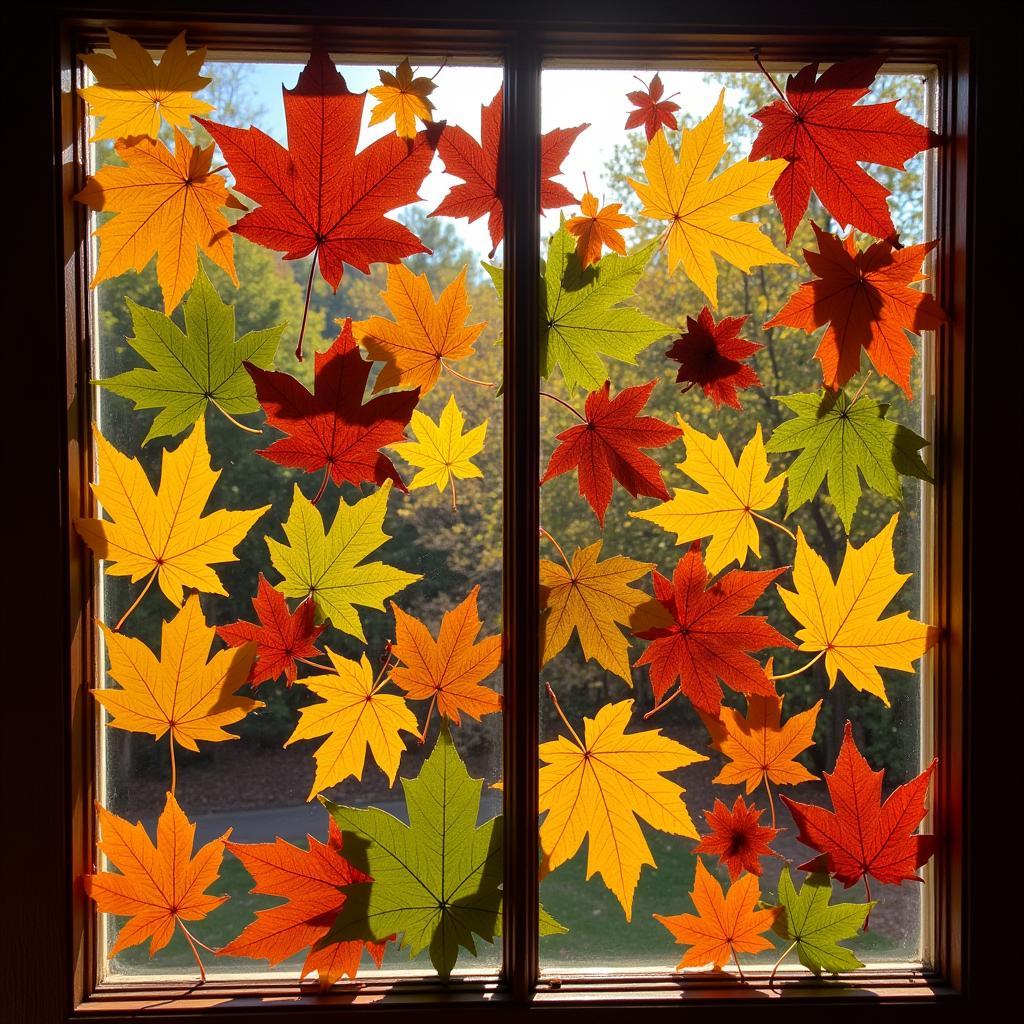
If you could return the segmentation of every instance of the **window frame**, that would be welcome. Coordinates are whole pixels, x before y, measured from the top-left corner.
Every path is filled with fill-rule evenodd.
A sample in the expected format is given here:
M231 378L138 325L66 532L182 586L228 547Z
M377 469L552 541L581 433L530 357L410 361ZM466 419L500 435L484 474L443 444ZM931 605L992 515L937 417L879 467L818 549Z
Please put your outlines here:
M21 593L37 610L24 682L13 688L4 723L5 780L19 778L30 763L39 785L3 795L7 818L33 825L22 846L28 883L13 896L11 927L23 926L15 1007L23 1000L31 1020L162 1020L195 1014L211 1020L237 1020L239 1013L277 1024L345 1006L344 1020L359 1021L416 1010L429 1016L494 1007L513 1019L540 1011L561 1019L610 1019L629 1005L676 1014L683 1003L726 1013L765 1003L801 1017L829 1008L862 1014L865 1000L930 1005L960 1002L973 992L975 934L969 837L970 796L980 704L966 682L997 676L981 667L994 653L993 626L984 627L992 647L978 642L978 624L996 603L983 589L984 552L999 556L994 484L1001 409L977 399L973 339L983 340L1000 277L982 279L974 257L999 238L986 211L995 211L992 174L977 154L998 149L979 129L979 81L1008 83L1009 72L980 59L989 49L1010 44L978 31L985 16L939 2L860 14L794 0L766 26L751 25L752 3L715 0L713 12L677 14L652 0L630 0L628 25L611 3L528 4L513 16L481 15L477 5L453 1L432 19L420 4L389 0L387 21L331 12L311 0L213 0L199 9L187 2L162 0L158 11L126 5L39 4L20 55L26 90L23 136L45 183L26 197L21 293L53 312L43 323L38 351L41 398L22 388L10 402L38 427L41 445L11 450L9 463L38 501L39 514L21 514L17 521L24 548L39 551ZM306 50L314 30L334 53L492 53L505 68L506 267L504 408L506 509L504 542L506 902L502 978L440 983L371 978L321 995L292 981L210 982L200 988L176 983L95 984L95 922L79 879L92 865L95 835L92 749L100 717L87 691L94 655L91 557L74 534L72 519L90 511L88 426L89 248L86 211L69 200L82 183L86 136L75 55L109 26L160 43L184 26L191 45L248 52ZM930 883L935 905L934 966L927 971L868 970L838 985L784 977L769 991L766 972L748 971L749 982L651 973L539 979L537 949L536 763L539 675L537 566L539 439L537 313L540 243L538 219L515 212L537 209L541 68L546 58L677 62L688 57L749 63L755 47L768 62L838 59L852 53L884 51L891 62L931 62L938 68L940 131L948 140L938 153L936 230L942 240L933 274L937 296L952 316L936 342L934 615L945 636L934 657L933 733L940 756L932 797L941 842Z

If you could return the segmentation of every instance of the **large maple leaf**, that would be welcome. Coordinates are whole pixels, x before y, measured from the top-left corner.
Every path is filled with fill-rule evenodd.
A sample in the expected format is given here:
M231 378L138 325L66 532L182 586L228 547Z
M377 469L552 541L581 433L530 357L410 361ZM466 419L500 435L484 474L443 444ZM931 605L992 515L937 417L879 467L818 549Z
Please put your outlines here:
M722 434L714 438L702 433L677 416L686 449L686 459L676 467L704 488L704 493L676 488L671 500L647 510L628 512L632 517L652 522L676 536L676 544L682 544L710 536L706 554L708 572L714 575L734 561L742 566L749 552L760 556L759 513L770 508L777 502L785 481L785 473L768 479L770 469L759 423L737 461L733 457Z
M770 188L787 166L784 160L739 161L712 179L712 175L726 153L723 107L725 90L711 113L691 130L683 129L679 157L675 156L663 132L656 133L642 162L648 181L628 180L644 205L640 215L668 222L666 240L669 273L681 263L690 281L706 295L712 306L717 307L717 270L715 254L747 274L753 266L794 263L790 257L778 250L756 222L733 219L768 202Z
M390 133L356 153L366 93L351 93L325 49L316 46L293 89L283 89L284 114L288 132L288 149L254 126L244 130L197 118L220 147L239 191L259 204L230 228L260 246L284 253L284 259L299 259L311 254L324 279L336 292L347 264L366 274L375 261L396 264L406 257L428 250L410 230L384 214L419 200L418 189L428 172L439 129L418 133L411 142Z
M910 285L927 279L920 269L926 256L938 243L934 241L897 250L887 241L877 241L862 251L857 248L851 232L843 240L822 230L812 223L820 251L804 249L804 257L816 278L801 285L764 327L787 326L811 333L828 323L814 356L821 362L824 385L833 390L843 387L860 369L862 348L877 371L895 381L908 397L912 395L910 375L914 349L906 334L938 329L948 318L934 297Z
M881 619L884 609L912 575L896 572L892 540L900 516L894 515L883 529L857 549L848 541L838 579L834 581L825 560L809 546L801 528L797 532L797 547L793 570L793 591L777 587L789 612L802 625L796 634L800 650L822 654L830 686L834 686L839 672L857 689L872 693L889 706L889 701L879 667L912 673L915 662L936 642L937 628L911 619L907 611Z
M130 577L133 583L147 576L157 580L163 593L176 606L181 607L184 587L224 596L228 596L212 564L237 561L234 550L257 520L272 506L242 511L219 508L204 517L203 510L221 473L211 469L203 419L197 421L191 432L176 449L163 453L160 489L155 494L140 463L120 453L94 428L100 480L90 486L109 519L78 518L75 527L100 559L107 560L106 574Z
M283 674L289 687L295 682L298 667L296 660L314 658L321 653L314 643L325 627L316 625L314 602L309 598L301 602L294 612L290 611L282 594L269 583L261 572L259 576L257 593L252 602L259 623L240 621L217 627L218 637L231 647L240 647L253 642L256 646L256 659L250 671L249 681L254 688L263 682L276 680Z
M361 606L383 611L385 600L422 577L393 567L379 561L365 562L365 558L391 538L382 531L392 484L388 479L379 489L349 505L341 498L330 529L326 530L320 513L295 484L292 504L283 528L288 544L266 537L272 565L285 578L276 586L287 598L313 598L318 623L328 619L335 627L365 642L365 637L356 607Z
M633 497L640 495L666 500L670 497L662 479L659 465L640 450L663 447L682 435L682 430L653 417L639 415L657 383L656 379L646 384L622 389L614 399L610 399L610 381L586 397L584 424L569 428L557 435L558 444L552 453L541 484L563 473L578 470L579 493L585 497L603 527L605 514L611 500L613 478Z
M856 105L869 91L885 58L868 57L836 62L817 78L818 63L809 64L787 80L784 99L775 100L750 116L763 124L749 155L752 162L765 157L782 158L787 164L771 190L781 212L788 244L805 212L812 190L840 226L851 226L879 238L890 238L897 234L886 201L890 191L858 165L865 162L903 169L908 159L939 141L931 131L896 110L897 102Z
M787 571L787 567L758 572L733 570L711 583L697 541L677 563L671 582L655 570L653 576L655 596L672 618L672 624L639 631L636 635L651 642L634 666L649 665L651 683L658 705L677 679L680 692L686 695L698 710L717 716L723 692L719 681L742 693L769 696L775 693L774 685L750 653L771 646L792 647L796 646L769 624L765 617L745 614L776 577Z
M694 853L709 853L718 855L720 862L726 866L731 881L735 882L744 870L759 877L762 873L760 859L766 856L780 856L768 846L778 833L778 829L759 824L762 811L752 805L748 807L742 796L737 796L731 809L716 797L713 810L702 812L711 831L694 848Z
M465 217L470 223L487 215L493 255L504 236L504 189L500 164L503 130L503 89L499 88L491 102L481 107L480 143L459 126L448 126L440 138L438 152L445 165L445 172L462 179L462 183L455 184L430 216ZM575 140L590 124L584 123L574 128L551 130L540 137L540 211L577 204L578 200L562 185L551 179L561 174L561 166Z
M420 397L417 390L378 396L364 403L363 397L372 364L363 360L352 333L351 320L346 319L334 344L326 351L315 355L313 393L291 375L246 364L268 423L287 435L256 453L275 463L312 473L324 470L324 481L313 503L320 499L330 478L336 485L392 482L402 491L408 490L389 459L380 449L405 437L404 430Z
M645 89L632 91L626 94L628 99L636 109L630 111L624 126L626 130L643 126L648 143L664 127L674 131L677 127L676 113L681 107L670 98L664 98L664 87L659 74L655 73Z
M94 211L116 214L104 220L94 232L100 243L99 259L91 287L131 270L141 271L156 254L156 271L167 314L174 310L195 279L198 252L206 253L238 285L233 253L233 241L222 207L243 208L228 191L223 178L210 170L215 146L194 147L176 127L174 152L161 142L142 136L116 140L115 151L126 166L108 165L99 169L74 198Z
M928 861L935 849L935 836L912 834L926 815L925 796L937 759L912 780L896 788L883 803L882 796L883 770L873 771L854 741L851 723L847 721L842 745L833 771L823 774L835 811L814 805L799 803L786 796L782 797L794 818L800 841L822 855L800 866L801 870L826 871L835 876L847 889L863 877L867 887L869 876L884 884L900 884L905 880L921 881L915 872Z
M326 934L348 897L349 886L371 884L374 879L350 865L343 855L343 836L334 821L330 818L327 844L307 835L308 849L304 850L278 837L271 843L245 844L226 842L227 849L238 858L255 883L251 893L285 898L286 903L256 912L256 919L247 925L239 935L217 951L217 955L266 959L271 967L304 949L308 950L300 975L302 979L316 970L320 989L327 989L344 976L355 978L364 951L369 953L378 968L381 964L387 941L367 942L356 940L333 943L322 948L313 948Z
M771 948L773 943L763 935L772 928L780 913L779 908L757 909L762 898L757 876L746 874L730 885L728 892L723 894L722 886L705 867L702 858L698 857L693 890L691 895L696 914L688 913L672 916L652 915L672 933L678 944L690 946L677 965L678 970L688 967L701 967L710 963L720 970L732 959L739 967L738 954L743 953L757 953Z
M200 921L227 900L227 896L211 896L204 891L217 880L226 840L231 830L201 847L193 856L195 824L188 821L172 794L168 792L164 809L158 819L155 846L139 821L133 825L97 804L101 838L96 847L120 872L105 871L86 875L84 879L85 890L102 912L127 917L107 955L112 958L124 949L150 939L150 957L169 944L177 925L188 935L184 921ZM205 972L193 945L193 950L203 978Z
M584 718L584 739L564 720L572 738L563 736L540 745L539 811L545 815L540 827L543 877L575 856L583 841L588 836L587 879L598 873L623 908L627 921L631 919L633 898L643 865L657 867L638 819L667 834L697 838L697 832L682 799L683 789L663 775L707 758L661 734L660 728L626 733L634 703L628 700L602 706L593 719Z

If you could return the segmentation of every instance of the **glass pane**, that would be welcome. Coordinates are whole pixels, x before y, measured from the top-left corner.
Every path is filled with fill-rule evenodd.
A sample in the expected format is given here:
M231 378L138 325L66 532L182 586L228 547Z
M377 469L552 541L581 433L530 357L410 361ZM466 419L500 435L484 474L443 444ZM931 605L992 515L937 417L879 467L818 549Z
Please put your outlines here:
M858 266L876 273L908 261L898 289L909 303L917 271L931 269L925 249L894 251L866 229L850 239L873 256L853 258L837 239L847 233L814 191L806 211L794 208L791 242L768 189L787 167L776 133L783 103L762 71L557 67L543 73L542 114L545 133L586 123L556 177L577 200L543 214L546 371L542 386L542 591L544 647L541 735L542 902L569 931L541 940L543 970L670 969L686 955L686 968L707 969L723 960L696 941L692 916L716 917L715 892L755 914L756 936L737 950L740 966L802 970L786 928L798 905L779 889L784 868L803 899L804 865L830 848L806 841L785 799L830 810L858 793L878 813L866 766L854 787L840 786L859 754L836 766L848 721L853 742L872 770L884 771L883 796L916 778L926 764L927 629L892 623L898 612L924 621L930 483L924 482L932 382L929 351L938 314L923 307L887 338L870 310L847 332L841 368L822 326L842 316L806 283L829 269L817 252L822 246L858 286ZM813 879L836 903L876 901L865 928L863 909L843 940L842 968L924 958L923 910L929 889L878 870L866 880L833 852L828 876ZM932 240L930 153L911 154L904 171L870 163L865 171L892 193L887 206L905 247ZM899 112L931 124L927 72L888 69L846 95L847 104L899 101ZM729 862L728 853L766 836L770 851ZM859 160L902 162L891 148L860 148ZM751 115L777 101L753 154L774 164L747 160L762 127ZM779 313L801 285L813 311ZM778 829L776 836L743 828L744 806L757 808L757 827ZM901 870L913 876L917 841L905 839ZM781 733L764 725L776 708L773 686L781 699ZM905 642L898 657L882 649L897 633ZM839 453L859 461L844 481ZM821 775L836 769L838 783L830 796ZM780 88L798 67L773 69ZM736 970L733 947L724 941L726 968ZM786 759L763 753L774 745L789 749Z

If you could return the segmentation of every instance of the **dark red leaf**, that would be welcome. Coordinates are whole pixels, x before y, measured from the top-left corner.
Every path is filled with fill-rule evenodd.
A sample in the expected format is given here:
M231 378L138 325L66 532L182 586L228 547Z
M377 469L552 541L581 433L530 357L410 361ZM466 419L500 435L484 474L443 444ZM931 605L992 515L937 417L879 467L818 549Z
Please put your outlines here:
M711 834L702 838L694 848L695 853L717 854L728 869L731 881L735 881L744 870L758 876L762 874L760 859L766 856L780 856L768 846L778 833L778 829L758 824L762 811L752 805L748 807L743 796L737 796L732 809L716 797L713 811L702 812L711 830Z
M643 126L648 143L652 140L662 126L674 130L678 126L675 114L680 108L678 104L670 100L663 100L664 88L659 74L655 73L646 90L638 90L627 93L627 98L637 109L630 112L625 125L626 130Z

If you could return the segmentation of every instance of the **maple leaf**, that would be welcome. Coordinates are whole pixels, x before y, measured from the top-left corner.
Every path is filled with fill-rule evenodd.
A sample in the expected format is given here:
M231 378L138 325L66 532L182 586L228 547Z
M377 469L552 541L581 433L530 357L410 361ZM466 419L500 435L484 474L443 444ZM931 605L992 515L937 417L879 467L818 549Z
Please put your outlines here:
M138 305L129 297L124 298L131 316L134 335L126 339L131 348L150 363L150 368L136 368L94 382L133 402L135 410L158 409L143 442L143 446L156 437L177 435L205 414L210 403L231 421L233 416L260 411L255 388L243 366L244 361L262 367L272 367L284 324L248 333L235 340L235 308L220 299L200 260L195 281L184 305L185 332L165 314Z
M713 810L702 812L712 833L705 837L693 848L695 853L717 854L729 872L730 880L734 882L744 870L757 877L762 874L760 859L766 856L780 856L768 845L778 833L777 828L759 825L759 819L763 812L752 805L748 807L742 796L737 796L732 809L716 797Z
M753 266L795 263L789 256L779 251L755 222L733 219L768 202L769 190L787 165L784 160L743 161L733 164L715 178L710 178L726 153L722 91L714 110L692 130L683 129L679 158L674 155L663 132L657 132L648 145L643 164L648 182L627 179L644 205L640 215L669 222L666 239L669 273L681 263L688 277L708 298L712 306L717 307L717 270L715 254L747 274Z
M435 302L425 273L417 275L400 264L388 269L387 288L380 294L396 320L378 316L353 323L354 335L373 361L384 363L374 383L374 393L396 387L418 387L422 396L434 387L443 368L456 375L444 362L467 358L474 353L473 344L486 326L485 322L465 324L471 311L465 284L467 270L465 266Z
M396 135L404 139L415 140L417 116L426 126L431 123L434 106L429 97L435 87L433 80L426 77L414 77L410 62L407 57L397 67L393 74L382 69L378 71L381 84L368 90L378 101L371 111L369 125L373 126L385 122L394 115Z
M167 314L174 310L195 279L198 252L206 253L238 285L229 226L221 207L243 208L228 191L221 175L210 171L215 146L196 147L175 127L175 152L171 152L164 143L142 136L116 140L114 150L127 166L109 165L100 168L73 198L97 212L113 213L92 232L100 241L99 261L90 288L130 270L141 271L155 254L156 272Z
M686 459L676 467L704 488L705 493L675 488L672 500L647 510L629 512L629 516L651 522L676 536L676 544L682 544L710 536L706 557L708 572L714 575L734 561L742 566L749 551L760 557L760 538L756 521L765 519L757 512L771 508L778 500L786 478L784 473L768 479L770 469L759 423L736 462L720 432L714 439L692 427L677 415L686 449Z
M870 488L901 503L903 499L901 475L931 481L932 477L918 452L929 443L908 428L885 418L890 406L862 395L852 402L844 392L835 393L824 390L817 393L780 396L776 399L797 415L774 428L766 447L767 452L800 452L785 471L788 484L787 516L814 497L827 476L829 495L848 533L861 495L861 475Z
M213 896L205 892L218 878L225 842L232 829L201 847L193 856L195 824L188 821L172 793L168 793L165 806L157 822L155 846L140 821L133 825L97 804L100 838L97 848L121 873L106 871L84 875L85 892L95 901L100 912L127 917L107 955L110 959L125 949L150 939L149 956L153 956L169 943L177 925L191 938L183 922L201 920L227 900L228 896ZM194 954L203 979L205 972L193 945Z
M314 643L325 627L314 625L314 602L308 598L299 604L294 612L290 611L281 593L268 582L261 572L258 578L258 590L252 602L259 624L239 620L230 624L216 627L218 637L231 647L240 647L252 643L256 644L256 659L250 670L248 681L254 688L264 681L274 681L284 674L287 686L293 685L297 675L296 658L313 658L321 653Z
M663 99L664 87L659 74L655 73L645 90L638 90L627 93L627 98L637 109L630 111L624 126L626 130L644 126L647 141L650 142L663 126L671 130L677 129L676 112L680 109L679 105L670 99Z
M300 708L298 723L285 745L322 736L328 737L315 751L316 773L308 799L350 777L362 780L367 749L393 786L405 744L400 733L418 734L417 721L402 696L379 692L387 678L377 679L364 653L357 663L324 648L333 668L333 672L309 676L300 681L311 693L323 698L322 702Z
M829 872L848 888L864 877L866 887L869 876L884 884L900 884L905 880L921 881L916 872L935 851L935 836L911 834L926 815L925 796L937 759L915 778L894 790L883 803L881 798L884 770L873 771L858 749L853 737L851 723L847 720L843 742L832 773L824 772L824 778L835 811L812 805L799 803L786 796L782 796L799 831L798 839L822 855L800 866L801 870Z
M352 333L350 318L345 320L337 338L327 351L315 354L313 394L299 381L288 374L246 365L269 424L287 435L256 453L275 463L310 473L325 470L323 483L313 502L320 500L329 478L337 485L393 482L402 491L407 490L389 458L379 450L404 436L404 431L419 397L418 391L400 392L362 401L372 364L363 360Z
M932 296L909 285L928 279L920 270L925 257L938 243L934 241L897 250L887 241L879 241L859 251L850 232L843 240L822 230L812 222L820 251L804 249L804 257L816 278L801 284L776 314L763 327L784 326L811 332L829 324L813 356L821 362L824 385L833 390L841 388L860 370L862 348L877 371L896 382L908 397L912 397L910 375L914 349L906 334L938 329L949 318Z
M860 162L904 169L907 159L940 141L931 131L896 110L896 102L855 106L869 91L885 58L869 57L836 62L817 78L818 63L809 64L787 79L785 100L776 100L750 115L763 124L748 156L752 162L767 156L787 161L771 192L782 215L788 245L806 209L812 188L823 205L841 226L850 225L881 239L897 234L885 201L890 191L859 166Z
M646 384L622 389L614 399L610 399L610 382L606 381L601 389L591 392L586 399L584 424L570 428L557 435L558 444L552 453L541 485L561 474L577 469L579 493L585 497L603 528L605 515L612 496L613 477L634 497L641 495L667 500L669 496L662 479L659 465L640 450L663 447L682 435L682 431L654 417L638 415L646 404L657 383L656 379Z
M110 726L132 732L150 733L157 741L169 732L171 743L198 752L198 739L213 742L239 739L223 727L240 721L251 711L266 705L236 693L248 680L256 652L255 644L220 651L207 661L216 630L205 623L198 595L192 594L172 621L162 623L159 659L142 641L116 632L100 622L110 661L110 675L121 688L98 688L91 691L111 716Z
M421 738L425 738L434 706L442 716L457 725L461 723L460 714L464 713L478 721L484 716L502 710L501 694L479 684L500 666L502 658L502 637L500 633L476 642L482 625L478 612L479 586L475 586L457 607L444 613L436 642L423 622L391 603L397 634L391 651L401 664L390 671L390 680L406 692L410 699L431 701Z
M502 120L503 89L499 88L491 102L481 107L480 143L459 126L448 126L439 140L438 152L445 165L445 173L464 180L455 184L430 216L464 217L471 223L484 216L488 217L488 228L493 247L489 256L493 256L504 235L504 192L499 165L503 132ZM573 128L552 130L542 135L540 141L540 177L539 194L541 211L577 204L578 200L562 185L550 179L561 174L561 166L575 140L590 124L585 123Z
M320 799L344 834L352 866L375 879L372 885L349 888L344 906L320 945L343 941L382 941L401 934L400 948L409 948L412 957L428 946L432 964L443 980L449 977L461 947L476 956L475 935L491 943L499 925L502 879L502 817L492 818L478 826L481 780L471 778L456 749L445 723L417 779L402 779L408 814L408 824L378 808L351 808Z
M775 693L774 685L750 653L770 646L795 647L793 643L771 626L765 617L743 614L787 567L758 572L731 570L708 587L709 578L697 541L677 563L671 582L655 570L652 574L655 596L672 618L672 624L633 632L650 643L634 667L650 664L650 677L655 698L662 707L664 696L678 678L680 691L687 696L698 710L717 716L721 705L722 692L720 681L741 693L769 696Z
M682 798L683 789L662 775L707 758L662 735L659 728L626 734L634 702L630 700L602 706L593 719L584 718L584 736L582 740L562 716L572 738L562 736L540 745L539 811L546 815L540 826L542 878L575 856L586 836L588 840L587 880L597 872L623 907L627 921L631 919L633 897L643 865L657 867L637 818L668 834L697 838L697 833Z
M797 894L788 867L780 873L778 888L780 912L773 926L775 933L791 943L782 958L795 948L801 963L816 975L826 971L833 974L862 968L864 964L847 948L839 945L839 940L853 938L866 921L874 903L830 905L832 886L827 874L817 873L808 875Z
M98 460L99 482L91 484L94 495L111 520L86 518L76 520L76 528L98 558L107 561L106 574L113 576L129 576L134 583L146 576L156 579L164 595L177 607L181 606L185 586L208 593L228 596L212 564L237 561L234 550L255 523L271 506L241 511L219 508L205 516L201 514L221 473L211 469L204 422L200 419L176 450L163 452L160 488L155 494L140 463L116 450L94 425L93 431Z
M304 850L278 837L271 843L245 844L226 842L227 849L238 858L255 883L251 893L286 898L286 903L256 912L256 917L239 935L217 951L217 955L266 959L271 967L304 949L308 950L299 978L317 971L320 989L326 990L343 976L355 978L364 949L379 968L381 964L387 940L375 943L358 940L335 943L319 949L312 948L326 933L348 897L348 886L372 883L373 879L352 866L344 857L342 833L333 820L329 818L328 842L324 843L307 834L308 849Z
M632 630L670 624L672 620L661 604L642 591L630 586L654 568L654 563L640 562L619 554L601 561L600 556L603 541L599 540L590 546L574 551L571 562L564 566L544 559L540 561L540 602L542 612L548 612L542 619L542 663L546 664L564 648L575 631L578 635L585 659L594 660L632 686L629 658L629 643L618 627L623 624Z
M761 898L760 887L756 876L748 873L732 883L724 895L721 885L705 867L702 858L698 857L692 899L697 914L686 913L674 916L652 915L672 933L678 944L690 946L677 965L677 971L687 967L702 967L711 962L720 971L731 958L738 964L738 953L757 953L772 947L772 942L764 937L764 933L772 928L779 914L779 908L756 910Z
M313 254L312 276L317 264L325 281L336 291L341 281L345 263L366 274L374 262L396 264L408 256L429 251L409 229L384 214L419 200L418 190L428 172L439 128L417 134L411 142L391 133L356 152L366 93L351 93L324 48L316 46L293 89L283 89L284 114L288 133L288 149L254 126L246 130L196 118L219 145L239 191L260 204L231 226L231 230L263 247L284 253L284 259L299 259ZM302 329L296 354L301 358Z
M379 489L350 505L341 499L330 529L326 531L320 513L295 484L289 515L283 526L287 544L268 537L266 541L273 566L285 578L276 586L286 597L303 599L313 597L317 622L329 620L335 627L366 643L356 605L383 611L385 600L422 577L393 567L379 561L366 563L364 559L391 538L382 530L392 483L386 479Z
M565 229L576 238L576 254L584 269L598 262L604 246L622 256L626 256L626 246L620 230L635 226L635 221L630 217L620 213L621 203L612 203L599 208L597 198L588 191L581 200L581 214L565 220Z
M742 411L737 391L762 386L762 382L745 360L765 346L738 337L748 317L723 317L716 323L710 310L705 305L696 319L688 316L686 328L666 352L668 358L680 363L675 382L688 385L682 389L684 394L695 385L700 385L705 395L712 400L717 408L724 404Z
M931 647L939 635L935 627L911 619L907 611L882 619L880 614L912 575L896 572L892 541L899 517L898 513L874 536L857 549L848 541L838 579L834 581L825 560L808 545L802 530L798 528L796 553L793 571L793 591L777 587L790 614L803 626L796 634L800 651L820 652L824 656L830 687L834 686L839 672L857 689L872 693L889 706L889 701L879 667L912 673L915 661Z
M457 509L456 479L483 478L483 472L469 460L483 449L486 434L488 419L464 434L465 421L453 394L449 398L437 424L417 410L412 413L412 431L416 440L388 445L419 470L408 485L410 490L436 485L438 492L450 487L453 512Z
M212 79L199 75L206 56L206 47L187 53L184 30L171 41L157 64L137 41L108 28L107 35L113 56L97 52L80 55L80 59L96 79L95 84L78 90L89 105L91 114L100 120L90 141L124 138L141 135L157 138L162 120L178 128L189 128L191 115L204 115L215 109L208 103L191 95L208 85Z

